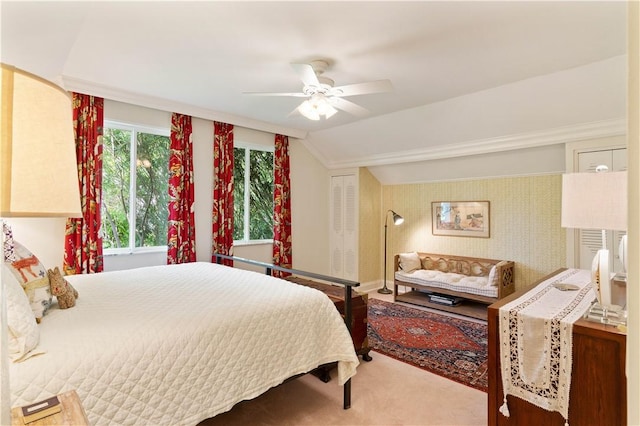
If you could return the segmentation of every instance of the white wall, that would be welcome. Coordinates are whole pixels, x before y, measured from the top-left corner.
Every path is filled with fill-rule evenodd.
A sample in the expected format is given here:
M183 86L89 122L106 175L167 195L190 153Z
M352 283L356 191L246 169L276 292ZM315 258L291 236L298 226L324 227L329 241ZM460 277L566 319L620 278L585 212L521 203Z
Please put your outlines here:
M12 228L14 239L19 242L32 252L48 269L54 268L56 266L62 267L64 252L64 241L66 218L3 218Z

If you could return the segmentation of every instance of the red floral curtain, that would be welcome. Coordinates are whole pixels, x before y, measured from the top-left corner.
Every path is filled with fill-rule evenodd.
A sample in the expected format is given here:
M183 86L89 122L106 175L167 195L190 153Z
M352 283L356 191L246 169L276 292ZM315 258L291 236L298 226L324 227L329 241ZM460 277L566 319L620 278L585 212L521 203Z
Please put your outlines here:
M167 264L187 263L196 261L195 242L195 223L193 206L194 202L193 155L191 134L192 130L192 120L191 116L173 113L172 118L170 141L169 176L168 191L169 195L168 218L168 239Z
M214 121L214 162L213 167L214 179L212 220L213 224L212 237L212 249L214 253L229 255L233 255L233 233L234 223L233 219L234 207L233 191L234 187L234 160L233 125ZM233 266L233 261L223 260L222 264ZM212 262L217 261L212 255Z
M290 171L288 147L288 137L277 134L275 138L274 171L274 205L273 220L274 224L273 235L273 264L279 266L287 268L292 268L291 214ZM279 271L274 271L273 276L284 277L291 274Z
M66 224L63 269L66 274L96 273L103 271L102 244L102 239L99 233L101 225L102 159L102 139L104 99L87 95L72 93L73 115L79 182L83 217L79 218L69 218Z

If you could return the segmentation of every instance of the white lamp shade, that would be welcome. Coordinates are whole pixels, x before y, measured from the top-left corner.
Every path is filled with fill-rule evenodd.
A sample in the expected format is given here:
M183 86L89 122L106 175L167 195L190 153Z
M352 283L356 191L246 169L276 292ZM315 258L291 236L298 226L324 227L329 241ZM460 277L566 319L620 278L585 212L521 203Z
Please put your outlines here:
M68 93L59 87L41 78L13 67L2 64L2 79L0 98L2 103L0 153L0 215L4 217L49 217L53 216L72 217L81 216L81 209L73 128L71 98Z
M561 226L567 228L609 230L627 230L627 172L602 172L600 173L572 173L563 175Z

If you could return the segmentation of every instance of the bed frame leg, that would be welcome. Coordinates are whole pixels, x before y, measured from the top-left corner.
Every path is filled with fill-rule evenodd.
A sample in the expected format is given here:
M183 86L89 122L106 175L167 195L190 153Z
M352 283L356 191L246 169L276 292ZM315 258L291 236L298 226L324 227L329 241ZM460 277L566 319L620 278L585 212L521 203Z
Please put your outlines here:
M349 379L345 382L343 392L344 390L344 403L343 407L345 410L350 408L351 406L351 379Z

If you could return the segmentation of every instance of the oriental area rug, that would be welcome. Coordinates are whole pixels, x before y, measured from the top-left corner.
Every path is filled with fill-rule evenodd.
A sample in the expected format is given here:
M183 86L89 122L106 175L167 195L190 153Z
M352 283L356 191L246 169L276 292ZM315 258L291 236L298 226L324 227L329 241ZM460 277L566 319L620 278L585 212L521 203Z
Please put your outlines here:
M368 298L368 339L370 347L375 351L468 386L487 392L488 384L487 364L488 352L488 333L486 324L465 320L408 307L399 304L387 302L378 299Z

